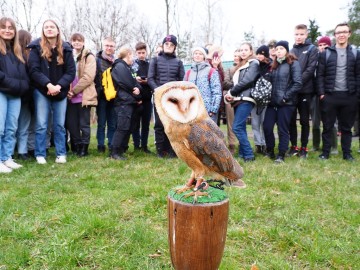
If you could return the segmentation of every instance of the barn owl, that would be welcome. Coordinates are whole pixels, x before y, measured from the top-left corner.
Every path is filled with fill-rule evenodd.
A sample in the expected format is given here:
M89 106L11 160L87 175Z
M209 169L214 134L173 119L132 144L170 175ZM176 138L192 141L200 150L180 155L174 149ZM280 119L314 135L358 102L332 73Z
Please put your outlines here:
M205 176L209 176L222 181L229 185L242 188L246 186L241 179L243 175L243 169L232 155L226 146L223 133L213 120L209 117L200 93L196 85L190 82L180 81L176 82L169 82L155 89L154 100L157 111L162 122L166 133L174 150L179 158L185 162L192 170L191 176L183 188L178 190L178 192L193 189L191 193L194 197L206 195L206 192L202 192L199 186L207 188Z

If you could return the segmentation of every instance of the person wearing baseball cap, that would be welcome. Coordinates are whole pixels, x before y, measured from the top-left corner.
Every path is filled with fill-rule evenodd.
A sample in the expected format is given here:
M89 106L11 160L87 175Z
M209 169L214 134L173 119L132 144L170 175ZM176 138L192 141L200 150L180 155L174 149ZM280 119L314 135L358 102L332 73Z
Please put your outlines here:
M168 82L175 81L182 81L184 77L185 73L183 62L176 56L176 48L178 44L177 37L170 34L165 36L162 42L163 46L163 51L159 52L158 56L151 59L149 67L148 76L148 84L153 92L157 88ZM176 155L164 130L164 127L158 115L157 111L155 106L154 110L155 126L154 124L155 136L155 141L157 156L161 158L176 158Z

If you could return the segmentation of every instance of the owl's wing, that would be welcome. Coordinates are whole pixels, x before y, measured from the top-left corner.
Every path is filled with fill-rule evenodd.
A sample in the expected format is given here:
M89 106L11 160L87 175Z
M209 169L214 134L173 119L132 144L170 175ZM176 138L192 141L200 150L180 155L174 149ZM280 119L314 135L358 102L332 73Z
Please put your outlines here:
M225 176L225 175L230 174L229 177L233 172L238 167L234 165L234 162L237 163L234 159L232 155L226 146L224 140L224 134L212 119L208 119L192 124L188 139L190 148L195 152L197 156L202 162L206 166L210 168L214 171Z

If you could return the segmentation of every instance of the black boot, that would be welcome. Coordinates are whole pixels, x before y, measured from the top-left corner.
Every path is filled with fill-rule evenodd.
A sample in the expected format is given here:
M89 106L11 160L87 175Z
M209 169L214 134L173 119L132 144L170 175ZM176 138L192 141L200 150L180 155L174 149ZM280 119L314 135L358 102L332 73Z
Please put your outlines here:
M76 152L74 151L76 154L77 156L81 157L81 154L83 145L81 144L76 144L74 148L75 151L76 148Z
M111 155L109 156L113 159L118 160L124 160L126 159L123 154L123 151L119 150L121 149L117 147L112 147L111 151Z
M275 156L274 149L267 149L266 152L265 156L271 159L275 159Z
M282 153L280 151L275 160L275 163L284 163L285 161L285 153Z
M104 153L106 148L104 145L99 145L98 144L97 149L99 153Z
M84 157L88 155L88 146L90 145L86 144L82 144L81 147L79 156L82 157Z

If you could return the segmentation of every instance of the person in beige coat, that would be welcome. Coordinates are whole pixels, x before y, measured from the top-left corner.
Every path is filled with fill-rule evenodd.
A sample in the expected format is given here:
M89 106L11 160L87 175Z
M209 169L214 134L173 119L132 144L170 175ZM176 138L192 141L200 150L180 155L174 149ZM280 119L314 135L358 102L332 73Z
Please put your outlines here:
M76 75L74 80L71 85L70 91L68 93L68 103L66 117L66 126L70 134L70 138L72 147L72 151L76 153L80 157L88 155L88 148L90 141L90 119L91 107L97 106L97 94L94 81L96 73L96 65L97 67L95 56L89 50L84 47L85 40L83 35L79 33L76 33L71 36L71 44L73 48L73 53L76 66Z

